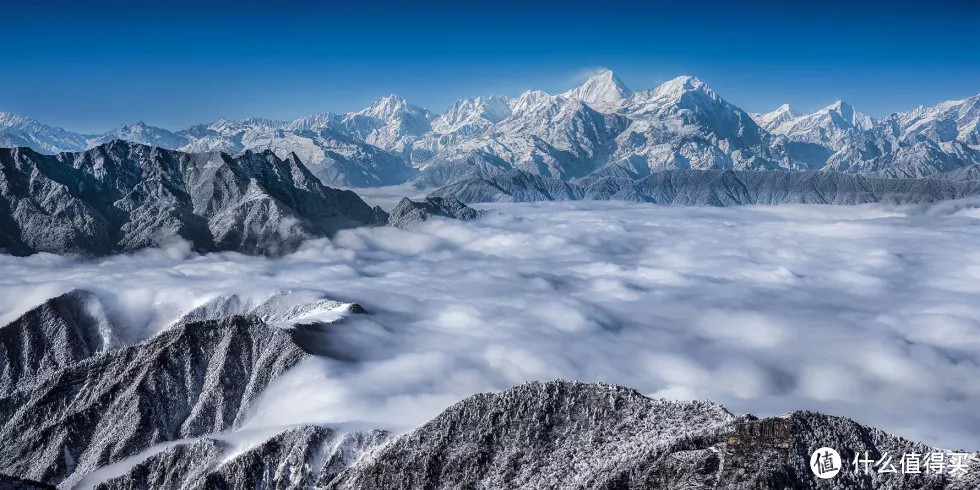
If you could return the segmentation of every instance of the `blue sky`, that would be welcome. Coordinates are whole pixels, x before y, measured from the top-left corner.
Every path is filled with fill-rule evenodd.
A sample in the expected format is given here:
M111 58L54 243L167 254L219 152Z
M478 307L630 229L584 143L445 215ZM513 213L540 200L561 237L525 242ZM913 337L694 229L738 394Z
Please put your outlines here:
M590 70L602 66L613 69L635 91L683 74L698 76L730 101L749 111L767 111L785 102L807 112L841 99L874 116L980 93L980 1L949 2L623 2L434 2L406 4L389 2L144 2L0 1L0 110L20 113L76 131L105 131L121 122L138 121L174 129L222 117L258 116L287 119L317 112L358 110L379 96L395 93L439 113L455 98L490 94L517 95L530 88L555 92L570 89Z

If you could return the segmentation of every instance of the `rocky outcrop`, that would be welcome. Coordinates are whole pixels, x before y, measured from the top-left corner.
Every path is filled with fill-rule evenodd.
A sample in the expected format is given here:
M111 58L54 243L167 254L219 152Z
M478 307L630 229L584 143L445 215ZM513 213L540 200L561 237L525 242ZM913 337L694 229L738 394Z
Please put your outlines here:
M452 196L445 197L427 197L421 201L414 201L404 197L389 215L389 225L403 228L429 219L433 217L442 217L463 220L470 220L479 217L482 213L464 204Z
M289 252L305 239L330 235L340 229L384 223L388 215L378 208L371 208L354 193L325 187L293 154L282 160L270 151L233 156L218 152L191 154L115 140L84 152L43 155L27 148L0 149L0 250L19 255L43 252L101 255L160 245L176 239L187 240L195 250L272 254Z

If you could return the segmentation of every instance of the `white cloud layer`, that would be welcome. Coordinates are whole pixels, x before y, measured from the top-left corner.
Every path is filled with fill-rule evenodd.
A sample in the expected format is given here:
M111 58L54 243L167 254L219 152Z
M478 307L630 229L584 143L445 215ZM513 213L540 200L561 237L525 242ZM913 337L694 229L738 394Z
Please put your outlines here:
M180 247L84 262L43 254L26 258L0 257L0 321L6 322L48 297L76 287L97 292L129 326L129 340L147 337L201 302L220 294L264 294L283 288L308 290L363 304L371 313L331 327L323 335L323 344L355 361L320 358L303 363L270 389L252 426L305 422L364 423L402 430L426 420L459 399L475 392L502 389L525 380L562 378L619 383L656 396L711 399L736 412L772 415L795 409L811 409L845 416L910 438L947 447L980 450L980 218L971 204L892 208L874 205L850 207L812 206L713 208L667 208L635 203L579 202L493 205L502 212L475 222L430 221L412 230L377 228L342 232L332 241L320 240L287 257L272 259L229 253L197 256Z

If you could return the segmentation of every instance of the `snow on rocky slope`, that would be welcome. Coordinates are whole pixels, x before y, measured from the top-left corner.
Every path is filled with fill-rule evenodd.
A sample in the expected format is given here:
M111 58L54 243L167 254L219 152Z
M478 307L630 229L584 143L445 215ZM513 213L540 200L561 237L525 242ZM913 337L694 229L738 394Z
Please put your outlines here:
M476 395L463 400L409 433L393 438L383 431L339 432L313 425L288 429L242 451L214 436L176 444L131 466L127 472L101 482L96 488L296 488L360 489L471 488L504 489L577 488L712 488L735 489L764 488L839 488L876 489L925 488L971 489L978 483L979 455L962 452L965 473L931 472L910 475L854 471L856 454L878 461L886 455L942 453L948 459L954 453L899 438L844 418L809 412L795 412L762 420L750 415L735 415L708 401L678 402L647 398L633 390L613 385L557 381L527 383L499 393ZM842 471L832 479L820 481L810 469L810 455L820 447L832 447L840 451Z
M201 251L233 250L248 253L281 253L290 251L305 239L326 236L344 228L386 223L388 214L379 208L371 208L353 193L323 186L293 154L282 160L269 150L261 153L246 152L236 156L215 152L191 154L116 140L84 152L43 155L28 148L0 149L0 250L19 255L44 252L96 255L135 250L182 238Z
M438 186L473 177L486 177L516 169L561 179L579 178L611 164L640 177L655 171L676 168L758 170L827 170L879 174L898 177L919 177L980 163L980 95L873 119L841 100L812 114L800 114L785 105L770 113L749 115L724 99L696 77L678 77L650 90L633 92L610 70L600 70L580 86L557 95L531 90L517 97L488 96L457 100L440 116L394 95L382 97L365 110L342 114L320 113L285 122L251 117L237 121L220 120L173 132L139 123L120 127L100 135L82 135L45 125L22 116L0 113L0 146L29 146L41 152L81 151L116 138L188 152L270 150L282 159L294 152L327 185L359 187L392 185L414 179L422 186Z
M939 451L842 418L810 412L796 412L761 420L749 415L736 415L709 401L680 402L653 399L619 386L561 381L527 383L499 393L479 394L462 400L419 427L397 437L369 427L294 426L258 427L247 425L252 407L267 385L312 354L296 342L295 329L270 327L258 316L229 316L210 320L180 322L150 338L130 345L104 341L115 328L92 293L77 290L46 302L0 329L6 352L44 352L37 363L20 363L19 382L0 386L0 472L66 488L325 488L348 489L387 488L932 488L970 489L980 483L980 454L966 454L966 475L925 472L921 475L861 474L849 466L832 480L818 480L809 469L810 454L821 446L836 447L847 466L858 453L877 460L886 454ZM289 316L294 295L273 295L260 310L272 317ZM208 316L242 309L208 308ZM52 332L45 336L29 336L29 331Z

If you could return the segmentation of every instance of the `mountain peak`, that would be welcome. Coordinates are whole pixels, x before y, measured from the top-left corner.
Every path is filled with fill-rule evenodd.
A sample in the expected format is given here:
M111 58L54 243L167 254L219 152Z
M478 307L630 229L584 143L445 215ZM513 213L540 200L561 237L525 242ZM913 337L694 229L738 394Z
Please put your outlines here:
M397 117L401 114L410 113L416 113L422 116L427 112L423 109L412 105L403 98L394 94L378 98L372 105L357 114L378 118L384 121L389 121Z
M686 90L696 90L706 88L706 84L696 77L692 76L682 75L668 81L661 86L677 87Z
M41 123L27 116L8 112L0 112L0 127L25 127L34 124L40 125Z
M832 110L836 112L846 111L853 110L852 106L846 102L842 100L838 100L823 109L828 111Z
M613 71L605 68L601 68L582 85L570 91L563 93L563 96L580 100L588 104L614 104L631 96L632 92Z
M803 115L796 111L788 104L783 104L776 109L770 112L761 114L751 114L752 119L761 127L769 131L773 130L781 124L794 120Z
M367 110L389 110L408 105L407 101L403 98L394 94L389 94L391 95L379 97Z
M868 116L855 110L850 104L842 100L837 100L832 104L819 111L818 114L821 113L839 116L846 124L862 130L866 130L871 128L873 124L873 120Z
M692 76L680 76L667 81L654 89L652 93L658 98L662 98L679 99L683 94L691 92L703 92L709 94L715 94L709 87L699 79Z

